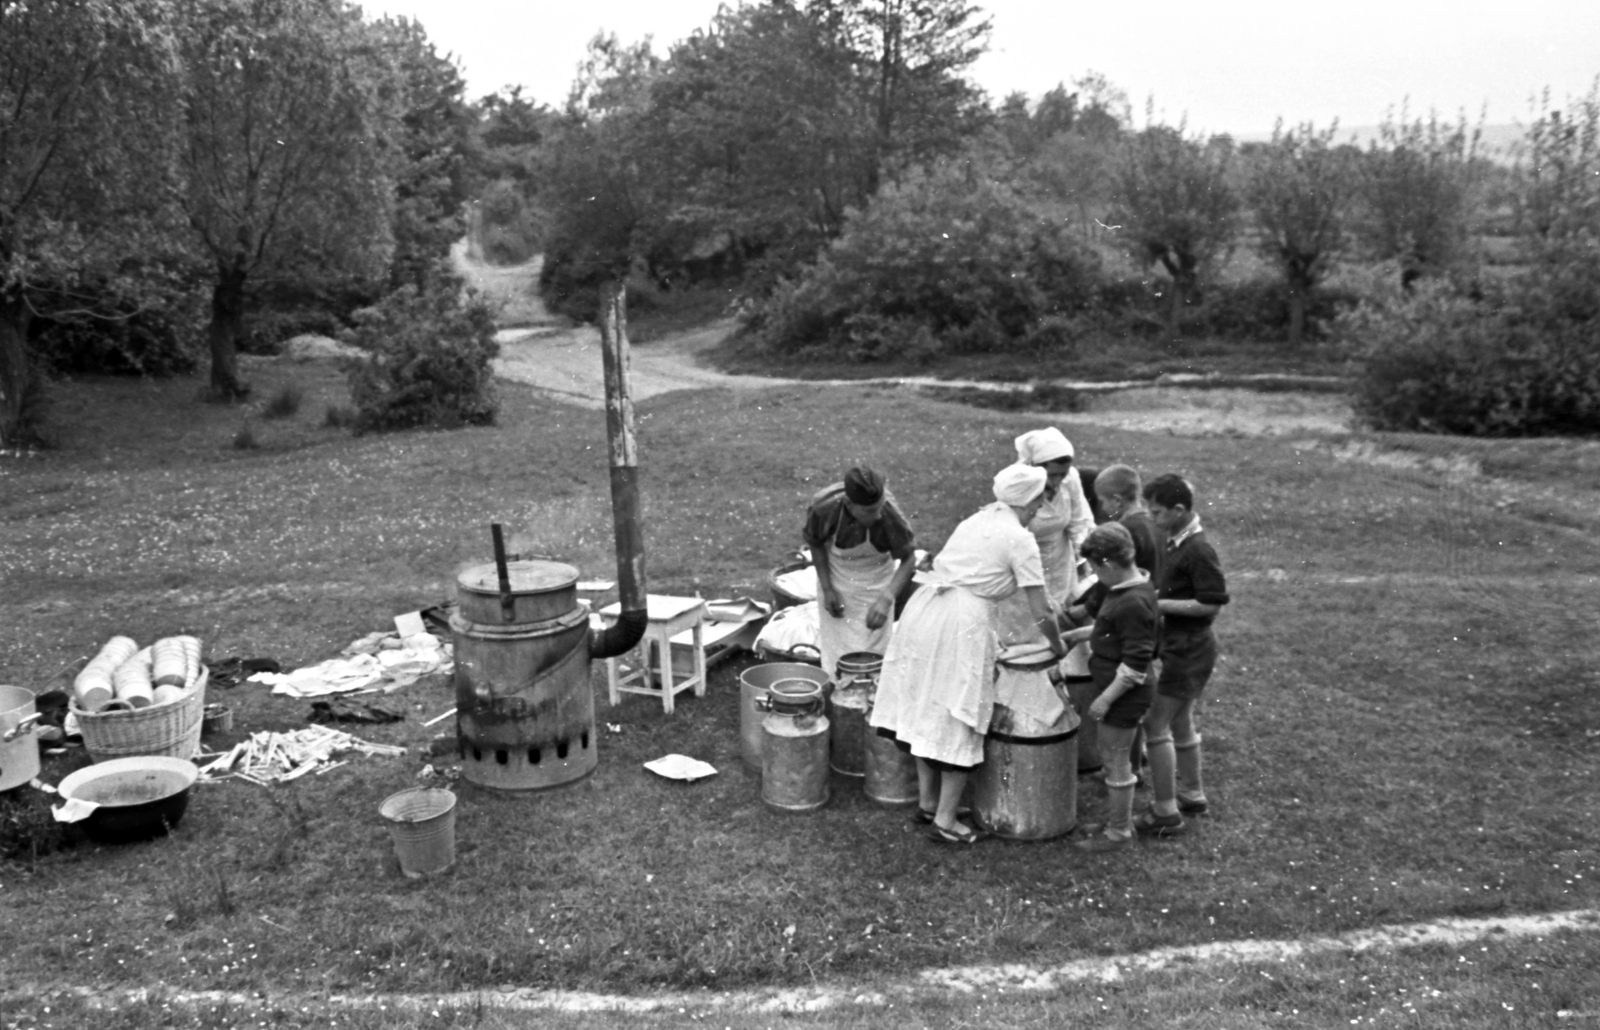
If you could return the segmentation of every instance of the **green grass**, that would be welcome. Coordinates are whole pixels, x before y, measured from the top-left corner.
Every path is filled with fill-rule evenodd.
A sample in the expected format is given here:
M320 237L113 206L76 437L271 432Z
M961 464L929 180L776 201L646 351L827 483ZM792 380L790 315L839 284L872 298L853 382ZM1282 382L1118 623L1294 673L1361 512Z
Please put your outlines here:
M454 703L440 682L406 689L412 720L354 732L414 749L405 759L370 758L269 790L238 781L201 786L178 834L155 844L112 849L82 845L4 865L0 941L7 981L228 990L449 991L505 984L646 993L664 988L730 989L907 976L928 965L1061 961L1222 939L1288 937L1439 917L1591 908L1597 899L1595 749L1600 726L1592 604L1600 562L1589 446L1552 443L1517 470L1544 507L1538 517L1445 470L1349 460L1344 439L1314 447L1276 439L1199 440L1074 427L1080 460L1192 475L1235 591L1220 627L1226 652L1203 717L1215 813L1181 841L1148 844L1113 862L1085 860L1063 842L938 849L837 777L832 804L812 816L780 817L762 808L757 779L738 763L738 662L717 669L707 698L683 700L670 718L646 698L600 709L600 769L587 783L525 799L462 791L456 870L423 883L398 876L377 803L413 781L434 732L419 723ZM399 614L447 597L458 569L490 560L489 522L507 525L511 549L560 555L593 577L613 576L603 413L568 408L506 383L499 427L357 438L307 419L258 423L259 449L234 450L235 412L194 402L194 382L89 380L61 386L62 449L0 464L0 668L6 681L43 690L111 635L199 634L210 657L274 655L290 667L317 662ZM823 391L799 385L755 393L671 393L638 406L650 589L763 596L765 574L796 542L804 499L858 457L882 467L928 549L979 504L1027 418L873 389ZM309 707L250 685L216 693L235 708L235 736L302 725ZM1318 972L1285 995L1263 984L1202 1026L1264 1025L1269 1001L1320 995ZM721 774L692 786L654 779L640 763L671 751L710 760ZM336 371L295 365L310 411L348 402ZM245 370L267 396L291 373L265 360ZM1356 996L1334 995L1314 1025L1348 1024ZM921 1010L904 1025L955 1025L941 1013ZM1474 1006L1471 1026L1519 1025ZM1056 999L1064 1016L1089 1014L1076 996ZM1086 785L1082 813L1092 819L1101 799ZM49 761L50 782L83 759ZM1197 978L1192 1012L1211 1011ZM105 1025L153 1025L152 1013Z

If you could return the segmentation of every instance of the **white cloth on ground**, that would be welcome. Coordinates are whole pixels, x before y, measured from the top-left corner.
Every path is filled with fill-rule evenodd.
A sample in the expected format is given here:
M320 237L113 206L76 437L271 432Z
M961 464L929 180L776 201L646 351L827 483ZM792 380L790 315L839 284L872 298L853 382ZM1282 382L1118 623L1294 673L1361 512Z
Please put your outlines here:
M389 691L403 687L430 673L449 673L454 671L450 648L431 633L420 633L402 640L395 636L393 646L382 646L392 634L373 634L352 643L344 656L284 673L259 672L249 677L250 681L271 684L273 693L305 698L377 688ZM366 650L375 643L379 646L375 652Z

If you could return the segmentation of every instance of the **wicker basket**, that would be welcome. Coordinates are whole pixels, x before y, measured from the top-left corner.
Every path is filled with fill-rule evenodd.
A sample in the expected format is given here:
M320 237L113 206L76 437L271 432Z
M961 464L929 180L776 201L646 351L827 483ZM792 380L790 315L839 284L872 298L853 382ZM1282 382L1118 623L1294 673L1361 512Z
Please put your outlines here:
M90 712L79 709L74 698L71 709L77 720L87 751L95 762L118 757L154 755L190 759L198 750L202 727L205 691L209 670L202 664L196 684L184 695L171 701L128 711Z

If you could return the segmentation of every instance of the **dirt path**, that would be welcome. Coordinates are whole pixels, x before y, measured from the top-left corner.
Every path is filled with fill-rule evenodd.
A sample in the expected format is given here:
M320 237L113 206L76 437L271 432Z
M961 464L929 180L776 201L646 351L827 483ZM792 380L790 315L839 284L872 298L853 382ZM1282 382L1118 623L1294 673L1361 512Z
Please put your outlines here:
M1178 385L1064 383L1091 392L1085 412L1037 412L1037 416L1068 424L1078 422L1131 430L1187 436L1310 435L1341 432L1349 427L1350 408L1340 395L1307 393L1261 393L1244 389L1188 389ZM503 378L533 386L577 405L603 408L603 378L598 329L589 326L573 327L546 309L535 288L541 264L539 257L517 267L492 266L470 257L463 241L451 251L455 267L467 282L501 304L499 341L502 349L494 370ZM682 389L756 390L802 382L765 376L728 375L703 364L701 355L736 330L731 318L632 347L631 382L635 401ZM911 377L858 380L805 380L817 388L966 388L984 390L1014 390L1018 384Z
M1224 436L1299 435L1343 432L1350 424L1350 408L1342 396L1327 393L1257 392L1245 389L1190 389L1180 385L1100 384L1066 384L1094 390L1083 412L1037 413L1062 423L1087 423L1130 430L1188 436ZM791 380L761 376L728 375L701 364L700 355L735 330L729 319L631 348L631 380L635 401L680 389L753 390L803 382L818 388L859 389L864 387L1017 389L1015 384L913 377L854 380ZM594 327L551 327L504 329L499 335L502 350L495 369L501 377L530 385L582 406L603 407L603 383L599 333Z
M583 406L603 408L604 390L599 330L593 326L573 328L503 329L497 336L501 344L501 355L495 365L496 374L504 378L531 385ZM732 321L725 321L630 348L631 387L636 401L676 390L717 388L758 389L788 384L789 380L756 376L731 376L701 365L696 355L724 339L734 328Z

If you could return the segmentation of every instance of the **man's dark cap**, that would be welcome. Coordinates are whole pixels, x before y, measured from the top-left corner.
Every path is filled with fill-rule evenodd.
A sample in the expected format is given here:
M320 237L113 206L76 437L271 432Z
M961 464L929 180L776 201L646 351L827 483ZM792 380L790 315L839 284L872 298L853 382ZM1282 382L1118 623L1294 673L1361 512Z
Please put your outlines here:
M870 505L878 503L884 495L884 478L868 466L854 466L846 474L844 480L845 495L851 502L862 505Z

